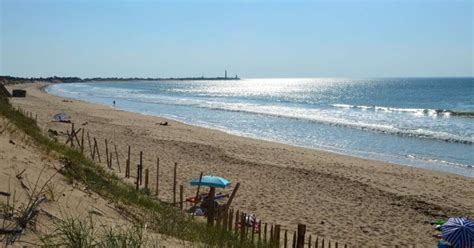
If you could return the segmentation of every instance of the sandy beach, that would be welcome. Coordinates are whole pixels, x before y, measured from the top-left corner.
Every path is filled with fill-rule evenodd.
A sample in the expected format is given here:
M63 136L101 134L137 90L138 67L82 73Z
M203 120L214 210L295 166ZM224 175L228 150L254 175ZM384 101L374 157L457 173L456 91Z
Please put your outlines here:
M185 186L185 196L195 195L195 189L189 186L189 181L199 176L200 172L226 177L234 183L240 182L241 186L233 204L234 208L254 214L265 222L281 224L283 229L294 230L298 223L306 224L308 233L351 245L377 246L410 245L433 246L437 240L431 236L436 233L429 222L435 219L461 215L474 217L474 179L461 176L358 158L237 136L223 132L189 125L159 117L148 116L123 111L106 106L66 99L50 95L41 90L45 83L8 86L8 89L23 88L27 90L27 98L11 98L12 105L37 114L39 125L45 132L49 129L65 132L70 129L70 125L51 121L54 114L64 112L71 116L75 125L84 128L99 142L102 154L104 154L104 138L117 145L120 163L123 171L128 144L132 147L132 166L138 163L139 151L143 151L145 168L149 168L151 178L155 177L156 156L160 157L160 199L169 200L172 196L172 174L174 162L178 162L178 183ZM158 124L165 120L170 124L164 127ZM151 189L155 187L155 181L151 180ZM134 167L130 174L135 175Z

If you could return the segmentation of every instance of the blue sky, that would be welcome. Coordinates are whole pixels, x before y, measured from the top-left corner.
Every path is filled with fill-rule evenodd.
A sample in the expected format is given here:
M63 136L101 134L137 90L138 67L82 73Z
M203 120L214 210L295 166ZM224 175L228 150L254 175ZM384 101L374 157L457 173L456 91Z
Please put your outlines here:
M228 1L141 1L25 0L1 0L0 59L0 74L18 76L68 76L91 77L99 76L146 77L214 76L223 74L225 69L244 78L259 77L377 77L432 76L474 76L473 41L473 18L474 1L401 0L397 1Z

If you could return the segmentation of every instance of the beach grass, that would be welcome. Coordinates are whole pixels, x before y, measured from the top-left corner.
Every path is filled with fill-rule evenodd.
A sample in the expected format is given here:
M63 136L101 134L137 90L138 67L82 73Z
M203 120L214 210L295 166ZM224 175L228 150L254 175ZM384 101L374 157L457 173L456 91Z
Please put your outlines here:
M81 152L49 138L43 134L33 118L29 118L10 104L8 98L0 96L0 114L6 118L20 130L30 137L37 146L46 153L53 155L62 161L65 167L59 172L70 180L76 180L86 185L91 190L112 201L134 217L136 224L141 225L148 225L151 230L166 235L190 242L197 246L212 247L222 247L228 245L243 247L265 247L265 244L256 244L247 240L241 241L237 235L231 232L213 227L209 227L204 223L196 221L186 214L169 204L152 199L144 192L135 190L134 186L124 182L114 174L108 172L101 166L84 156ZM74 231L80 231L79 234L84 234L85 230L76 230L78 224L85 224L74 222L66 222L66 226L62 226L66 236L69 227Z

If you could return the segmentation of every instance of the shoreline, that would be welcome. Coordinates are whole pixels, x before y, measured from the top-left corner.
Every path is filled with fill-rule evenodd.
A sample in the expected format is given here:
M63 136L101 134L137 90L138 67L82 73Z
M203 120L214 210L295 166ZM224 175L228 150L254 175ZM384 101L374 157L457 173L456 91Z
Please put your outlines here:
M372 152L362 149L339 149L336 147L331 147L322 145L300 144L270 137L265 137L250 133L242 132L238 130L227 129L222 127L203 124L198 122L186 121L179 118L167 115L161 115L158 113L147 113L137 110L115 107L103 102L88 101L81 99L70 98L70 99L87 103L96 104L103 106L112 108L117 110L170 120L195 127L203 128L223 132L230 135L262 141L276 143L304 149L308 149L338 155L351 157L359 159L364 159L401 166L413 167L433 171L474 178L474 170L472 170L474 165L445 160L438 158L423 157L418 155L408 154L404 156L398 156L388 153L380 153ZM48 87L55 84L50 84L44 86L42 90L46 93L54 96L68 98L64 96L55 95L47 91ZM96 81L99 84L108 82Z
M133 144L135 154L138 149L145 151L145 164L153 164L154 154L159 154L166 175L172 168L173 161L181 165L178 180L184 184L197 176L200 171L222 175L243 184L234 202L236 208L255 213L265 221L281 224L283 229L291 227L298 223L306 223L310 233L355 245L433 244L436 240L431 237L431 226L427 223L434 218L458 214L474 216L474 179L458 175L372 160L324 151L234 135L220 130L206 128L163 118L118 110L108 106L72 99L73 102L64 102L65 98L51 95L40 89L46 84L14 85L28 90L26 99L12 98L13 104L38 114L39 125L44 129L51 128L65 131L69 126L49 121L54 113L65 112L71 115L76 123L89 123L85 128L100 139L109 138L122 149L128 144ZM171 197L166 191L171 179L163 177L164 197ZM169 121L169 126L158 126L159 121ZM136 154L131 158L136 159Z

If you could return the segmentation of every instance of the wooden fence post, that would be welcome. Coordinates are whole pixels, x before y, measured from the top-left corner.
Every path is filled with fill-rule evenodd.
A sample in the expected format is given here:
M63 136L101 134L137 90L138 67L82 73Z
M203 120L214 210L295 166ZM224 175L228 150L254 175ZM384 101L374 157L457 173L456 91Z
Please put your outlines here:
M35 124L37 125L38 124L37 119L37 114L35 114Z
M296 242L296 231L294 231L293 235L292 248L296 248L297 247Z
M71 123L71 131L70 135L74 135L75 130L74 125L74 123ZM74 140L72 136L71 138L71 142L70 146L73 147L74 147Z
M240 241L243 242L245 237L245 214L243 213L241 213L240 220Z
M274 232L274 243L276 247L280 247L280 235L281 225L275 225Z
M304 248L305 235L306 229L306 225L302 224L298 224L298 228L297 229L298 233L297 240L297 248Z
M109 157L109 161L108 168L111 169L112 169L112 160L113 154L111 151Z
M119 161L119 157L117 149L117 146L114 142L114 146L116 158L117 164L119 171L120 173L121 171L121 169Z
M311 248L312 242L312 237L313 236L309 235L308 244L308 248Z
M254 243L255 227L256 223L251 221L250 222L252 226L251 227L251 233L252 231L251 236L251 242Z
M325 246L325 239L323 237L322 242L322 247L324 248Z
M239 229L239 228L240 216L239 210L236 211L235 219L235 223L234 230L236 234L238 233Z
M267 241L267 223L265 223L264 228L264 232L263 239L265 244L269 243Z
M109 168L110 168L110 160L109 156L108 143L107 139L105 139L105 143L106 157L106 163Z
M140 164L138 164L137 167L137 172L136 185L136 189L138 192L139 188L139 184L140 172Z
M99 149L96 138L95 137L93 138L94 142L94 146L96 150L98 157L99 163L101 163L101 158L100 154Z
M269 240L270 246L274 246L274 230L273 225L271 225L270 230L270 242Z
M319 248L319 239L320 238L316 237L315 246L315 248Z
M227 228L229 232L232 232L233 224L233 222L234 212L232 208L229 213L228 219L228 223L226 224L228 224Z
M227 223L228 221L228 217L229 211L223 211L222 214L223 218L222 219L222 226L223 228L221 229L226 230L228 225Z
M288 239L287 234L288 230L285 230L284 237L284 248L287 248L288 243Z
M209 208L207 222L208 226L213 226L214 224L215 212L215 208L213 202L214 204L215 191L215 187L210 187L209 195L209 199L208 199L210 203L211 203Z
M81 142L80 146L81 154L84 154L84 135L85 129L83 129L81 135Z
M173 206L177 205L176 204L176 194L177 178L177 164L175 161L174 165L173 182ZM210 205L213 206L213 204Z
M139 159L140 165L139 181L139 184L142 185L143 178L142 177L143 161L143 151L140 151L140 161Z
M180 209L183 210L183 202L184 204L183 200L184 196L183 198L184 191L183 193L184 189L183 185L180 185L180 193L179 191L180 195Z
M131 160L130 162L131 148L129 144L128 149L128 151L127 160L125 172L125 177L128 178L130 177L130 168Z
M157 157L156 164L156 177L155 192L156 197L158 198L159 192L159 157Z

